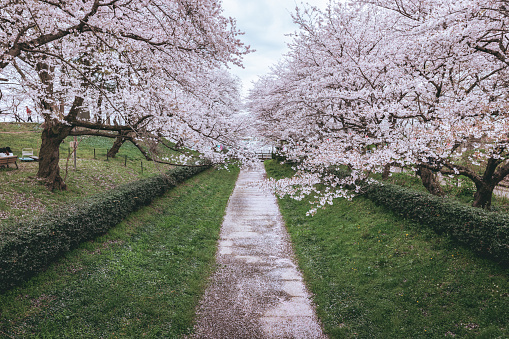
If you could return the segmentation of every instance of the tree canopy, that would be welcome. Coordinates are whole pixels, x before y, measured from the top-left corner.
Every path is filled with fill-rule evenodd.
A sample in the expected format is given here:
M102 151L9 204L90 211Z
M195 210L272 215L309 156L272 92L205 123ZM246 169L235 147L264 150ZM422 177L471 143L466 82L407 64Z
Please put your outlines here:
M59 175L58 160L58 145L69 135L98 135L116 138L120 145L125 139L135 143L141 138L151 138L197 149L205 157L220 162L222 158L210 149L218 143L234 144L235 136L242 126L234 117L239 109L239 81L226 72L229 65L242 66L242 57L251 50L240 41L234 18L223 17L220 0L86 0L80 1L0 0L0 69L3 75L19 85L9 92L16 96L21 91L35 102L44 119L38 176L46 180L51 189L65 189L65 184ZM92 113L92 119L80 119L84 111Z
M318 207L330 203L333 198L351 196L343 187L373 172L383 172L387 166L400 166L453 175L464 175L471 179L477 187L474 206L490 207L492 190L509 172L507 145L508 132L507 87L509 76L507 27L509 23L507 1L493 0L358 0L345 3L334 1L323 11L313 7L298 8L293 18L300 27L284 60L258 82L250 95L250 109L256 113L267 136L285 144L285 156L298 161L298 173L293 179L279 186L282 192L302 198L302 193L316 193ZM346 165L352 170L352 178L340 180L329 170ZM329 187L325 192L318 192L312 187L318 182L327 183ZM476 151L471 153L468 146L473 146ZM472 168L483 165L481 171Z

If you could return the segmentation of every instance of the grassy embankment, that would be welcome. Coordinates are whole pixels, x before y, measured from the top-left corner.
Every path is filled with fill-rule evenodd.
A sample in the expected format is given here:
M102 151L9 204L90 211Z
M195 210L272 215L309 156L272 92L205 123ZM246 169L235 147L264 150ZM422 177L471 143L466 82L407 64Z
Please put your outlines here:
M218 171L212 169L198 175L158 199L151 205L136 212L105 235L91 242L84 243L77 249L69 253L45 272L32 279L23 286L12 290L0 296L0 337L13 338L76 338L80 337L101 338L131 337L174 338L190 333L193 323L195 309L206 283L207 278L213 269L217 238L227 202L233 188L239 169Z
M330 338L439 338L448 337L509 338L509 270L501 268L489 261L478 258L468 250L443 237L401 218L361 197L349 201L340 199L311 218L304 215L311 208L306 199L297 201L288 198L280 199L279 204L293 243L296 254L308 286L314 295L318 314ZM282 166L272 160L265 163L268 175L277 178L292 175L290 166Z
M0 192L0 219L29 217L37 214L47 209L63 208L68 202L112 188L122 184L166 171L168 166L145 161L143 156L135 146L128 142L122 146L116 158L107 160L106 154L108 149L112 147L113 139L101 137L78 137L79 144L77 155L77 170L74 172L74 163L72 158L67 162L69 151L69 143L74 137L69 137L60 146L60 157L61 177L67 175L66 182L69 190L62 192L49 192L44 185L35 178L38 168L38 164L34 162L18 162L19 171L12 164L10 169L0 168L0 180L2 188ZM41 131L38 124L22 123L0 123L0 147L10 146L14 154L21 157L22 148L33 148L34 154L38 155L41 142ZM161 149L162 154L169 155L168 151Z

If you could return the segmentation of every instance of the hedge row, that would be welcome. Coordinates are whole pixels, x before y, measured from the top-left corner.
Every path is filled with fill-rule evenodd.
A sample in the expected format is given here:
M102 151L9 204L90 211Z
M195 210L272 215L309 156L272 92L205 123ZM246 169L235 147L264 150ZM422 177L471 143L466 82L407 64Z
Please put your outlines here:
M453 200L443 197L438 197L425 192L419 192L412 189L388 183L376 183L366 184L359 183L365 196L377 204L382 205L400 215L418 222L423 225L432 229L439 234L447 234L459 242L482 256L489 258L505 266L509 265L509 215L487 211L479 208L470 207ZM349 175L349 171L344 168L333 168L330 172L341 178Z
M365 186L365 196L376 203L382 205L407 218L417 221L423 225L429 227L439 233L448 234L474 251L503 265L509 265L509 215L487 211L477 208L466 206L450 199L438 197L424 192L418 192L414 190L387 183L376 183Z
M206 169L206 167L179 167L161 175L126 184L74 204L67 205L64 210L53 212L48 212L35 219L13 225L4 230L0 231L0 293L12 287L41 271L56 258L81 243L92 239L104 233L121 221L132 212L143 206L148 205L155 197L160 196L180 182Z

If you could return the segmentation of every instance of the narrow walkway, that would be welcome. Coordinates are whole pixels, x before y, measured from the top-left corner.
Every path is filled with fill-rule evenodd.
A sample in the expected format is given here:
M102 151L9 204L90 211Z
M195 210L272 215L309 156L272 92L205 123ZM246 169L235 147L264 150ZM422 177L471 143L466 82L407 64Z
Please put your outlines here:
M318 323L301 275L294 262L289 237L284 227L274 195L264 192L256 183L261 181L266 173L261 165L257 170L242 170L230 199L222 227L217 257L217 270L212 278L199 307L194 338L325 338Z

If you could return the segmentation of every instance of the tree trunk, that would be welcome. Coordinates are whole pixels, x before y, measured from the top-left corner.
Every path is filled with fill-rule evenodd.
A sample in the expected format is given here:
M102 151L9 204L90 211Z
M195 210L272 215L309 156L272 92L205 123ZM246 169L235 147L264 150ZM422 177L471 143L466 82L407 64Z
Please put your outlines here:
M121 147L125 142L126 140L124 137L120 136L118 136L115 140L112 147L108 150L107 155L107 156L111 158L115 158L116 155Z
M53 191L56 190L66 190L66 184L60 175L59 160L59 148L61 143L69 134L72 129L72 126L62 124L56 121L46 121L44 129L42 133L42 141L39 156L39 167L37 176L45 181L48 188Z
M509 168L507 163L502 166L497 170L497 166L498 167L506 161L500 158L490 157L487 162L487 164L483 175L482 180L475 181L476 187L476 191L474 195L473 207L479 207L485 209L491 209L491 202L494 188L504 179L508 172ZM500 148L499 150L502 154L504 152L504 148Z
M491 207L491 203L493 192L495 185L490 185L482 183L483 184L476 184L477 189L474 195L474 200L472 204L473 207L479 207L485 209L490 209Z
M428 191L430 193L433 195L439 196L443 196L445 194L444 193L439 181L438 181L436 173L435 173L431 170L423 166L419 166L419 169L417 173L421 178L422 182L424 186Z
M387 180L390 176L391 164L389 163L384 166L382 174L382 180Z

